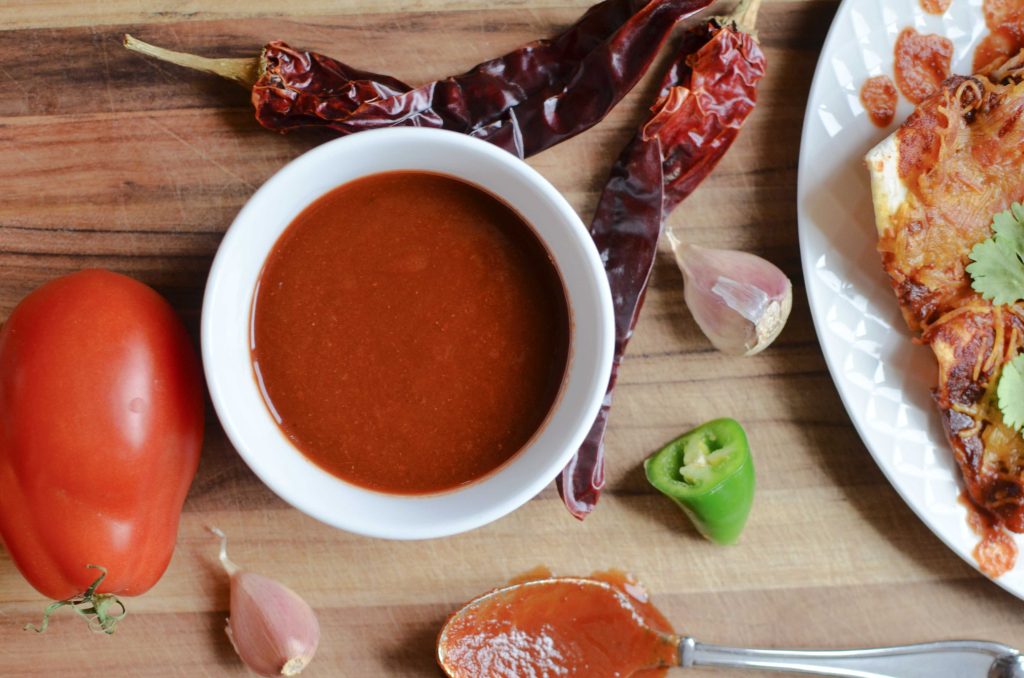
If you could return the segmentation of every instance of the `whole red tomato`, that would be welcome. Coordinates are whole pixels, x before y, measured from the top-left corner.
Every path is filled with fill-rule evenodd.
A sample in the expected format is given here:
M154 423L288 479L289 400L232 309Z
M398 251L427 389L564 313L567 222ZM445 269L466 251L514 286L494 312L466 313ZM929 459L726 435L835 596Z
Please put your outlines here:
M137 596L152 587L165 571L173 552L182 504L197 468L202 440L204 411L200 371L193 347L180 320L160 294L136 280L104 270L88 270L58 278L31 292L13 311L0 332L0 536L21 573L41 594L59 600L83 593L99 574L87 565L103 566L109 572L98 591Z

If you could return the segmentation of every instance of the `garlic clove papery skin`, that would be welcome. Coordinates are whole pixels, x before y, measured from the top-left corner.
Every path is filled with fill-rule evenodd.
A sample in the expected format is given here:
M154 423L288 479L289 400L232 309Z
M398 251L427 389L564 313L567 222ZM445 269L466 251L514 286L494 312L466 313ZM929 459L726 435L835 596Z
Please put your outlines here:
M252 572L238 571L231 576L230 611L227 633L238 655L250 669L262 676L296 676L312 659L318 647L320 632L318 620L313 610L298 594L273 579Z
M787 276L775 265L760 257L741 251L712 249L680 243L670 231L669 237L684 279L684 298L695 320L705 335L717 349L728 354L749 356L760 352L773 342L786 324L792 307L792 286Z

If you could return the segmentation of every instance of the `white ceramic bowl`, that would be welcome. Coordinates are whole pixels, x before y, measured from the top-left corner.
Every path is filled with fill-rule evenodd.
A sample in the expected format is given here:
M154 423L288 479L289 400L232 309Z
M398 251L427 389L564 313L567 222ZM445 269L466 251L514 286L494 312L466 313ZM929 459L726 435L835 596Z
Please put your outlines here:
M529 500L557 476L584 438L596 416L609 379L614 333L611 297L600 258L582 222L558 191L526 163L483 141L452 132L414 128L396 128L356 134L326 143L294 160L265 183L244 206L226 234L214 260L206 288L202 314L201 339L204 368L212 401L228 437L251 469L280 497L309 515L331 525L359 534L396 539L439 537L473 529L505 515ZM334 187L366 175L392 170L425 170L454 176L482 187L511 205L533 226L555 260L566 290L572 325L568 368L559 399L539 434L512 459L482 479L447 492L415 496L393 495L364 489L333 476L307 459L282 433L264 403L250 361L250 315L255 287L266 257L282 232L306 206Z

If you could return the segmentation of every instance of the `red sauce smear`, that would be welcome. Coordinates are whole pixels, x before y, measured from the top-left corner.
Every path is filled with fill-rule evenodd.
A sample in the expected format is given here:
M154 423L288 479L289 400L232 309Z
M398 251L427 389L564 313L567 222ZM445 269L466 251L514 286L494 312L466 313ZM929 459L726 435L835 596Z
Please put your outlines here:
M949 39L935 34L922 35L912 28L905 28L898 36L894 51L895 62L894 67L896 84L902 94L913 103L919 103L935 92L943 81L949 76L953 51L953 44Z
M957 500L968 510L968 525L981 539L972 552L980 570L989 577L996 578L1011 570L1015 565L1018 552L1017 545L1013 538L991 515L977 507L969 498L964 491Z
M865 81L860 93L860 99L873 124L879 127L886 127L891 124L894 118L898 101L898 92L892 80L888 76L880 75L872 77Z
M596 677L625 676L656 678L665 675L665 668L634 671L639 666L675 666L678 658L677 640L670 624L650 602L647 592L635 579L620 571L594 573L586 579L608 584L610 588L581 585L578 578L548 578L551 573L539 568L514 579L513 583L535 582L535 575L542 580L490 598L451 620L442 633L439 650L449 675L458 678L509 678L533 675Z
M313 203L294 220L275 245L262 271L253 311L253 363L267 401L283 431L306 456L332 474L360 486L386 492L412 494L442 491L476 480L506 462L534 436L555 402L567 365L569 318L561 279L542 243L518 213L487 192L454 178L422 172L401 171L368 176L336 188Z
M920 5L925 12L932 14L941 15L947 10L951 4L952 0L920 0Z
M983 13L990 32L976 47L972 65L975 72L982 72L1002 64L1010 57L1016 55L1024 46L1024 0L983 0Z

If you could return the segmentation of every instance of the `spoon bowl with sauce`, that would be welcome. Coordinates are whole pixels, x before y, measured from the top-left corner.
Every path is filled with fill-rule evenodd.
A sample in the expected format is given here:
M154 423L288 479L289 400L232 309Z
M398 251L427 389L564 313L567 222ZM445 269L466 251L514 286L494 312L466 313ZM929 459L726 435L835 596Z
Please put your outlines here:
M552 577L505 586L472 600L450 617L438 636L437 661L451 678L508 678L531 675L586 676L590 678L626 677L669 667L701 667L738 668L863 678L922 678L940 675L998 678L1024 678L1024 661L1018 651L1002 644L982 641L949 641L857 650L803 651L736 648L702 643L691 638L651 628L653 608L636 600L609 582L590 578Z

